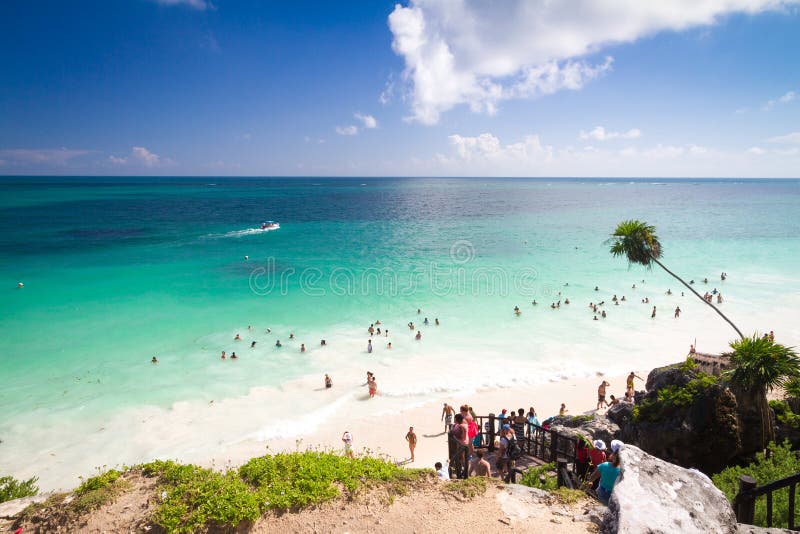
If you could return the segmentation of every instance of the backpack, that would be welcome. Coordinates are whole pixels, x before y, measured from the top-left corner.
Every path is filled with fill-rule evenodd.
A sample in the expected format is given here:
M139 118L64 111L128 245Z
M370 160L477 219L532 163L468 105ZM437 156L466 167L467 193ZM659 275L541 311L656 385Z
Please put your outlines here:
M507 440L506 450L507 450L508 457L513 459L517 459L522 456L523 452L516 439L511 440Z

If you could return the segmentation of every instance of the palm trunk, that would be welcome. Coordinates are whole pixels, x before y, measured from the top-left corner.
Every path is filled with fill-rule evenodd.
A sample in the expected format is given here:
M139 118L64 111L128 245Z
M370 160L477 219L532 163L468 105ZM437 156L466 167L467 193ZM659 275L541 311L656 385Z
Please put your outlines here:
M651 259L672 276L680 282L706 304L709 306L727 322L737 333L743 340L745 337L732 321L725 316L719 309L696 292L690 285L677 275L664 266L660 261L651 255Z

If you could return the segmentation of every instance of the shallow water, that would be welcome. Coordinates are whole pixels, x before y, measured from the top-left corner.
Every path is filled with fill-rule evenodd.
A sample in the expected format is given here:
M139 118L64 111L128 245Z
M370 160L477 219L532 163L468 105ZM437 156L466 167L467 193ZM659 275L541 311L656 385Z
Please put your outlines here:
M631 267L609 255L604 242L619 220L639 217L656 226L665 248L664 262L704 291L719 287L725 298L722 308L745 332L775 330L780 341L796 345L800 279L794 264L800 255L800 183L796 181L604 181L448 179L20 179L0 178L0 290L3 294L0 321L4 350L1 356L0 473L41 474L43 486L72 485L75 474L97 465L217 452L232 441L307 433L319 418L345 413L355 417L395 410L437 395L492 387L646 368L682 357L695 338L700 351L722 351L735 332L694 297L681 297L679 284L662 272ZM367 368L378 374L381 402L361 403L363 377ZM368 355L366 328L378 318L389 331ZM335 375L336 399L311 394L325 372ZM587 303L605 299L608 319L593 322ZM281 230L262 232L259 224L269 218L280 222ZM240 359L220 361L220 351L236 351ZM559 292L572 303L552 310ZM214 418L202 411L212 400L218 411ZM621 306L611 306L612 294L628 297ZM684 310L680 320L671 316L677 304ZM657 319L650 320L651 305L658 305ZM421 324L439 317L441 326Z

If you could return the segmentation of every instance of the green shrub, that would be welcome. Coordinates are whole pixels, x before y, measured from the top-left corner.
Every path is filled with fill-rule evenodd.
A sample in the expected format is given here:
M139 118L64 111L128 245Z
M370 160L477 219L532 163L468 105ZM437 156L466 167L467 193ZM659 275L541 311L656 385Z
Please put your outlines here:
M23 481L18 480L10 476L0 477L0 503L24 497L35 496L38 492L38 487L36 483L38 480L37 476Z
M211 524L231 529L243 522L253 521L269 510L282 511L316 505L338 497L342 486L351 496L366 485L382 482L387 484L394 493L404 493L404 484L418 478L429 470L407 470L387 461L369 457L349 458L325 452L306 451L253 458L238 469L221 473L191 465L182 465L169 461L158 461L140 466L144 475L159 477L159 488L162 498L153 518L154 522L168 532L193 532Z
M466 499L471 499L477 496L483 495L486 491L487 487L487 478L485 477L476 476L465 479L454 480L445 485L445 491L459 496Z
M546 490L553 491L557 488L556 463L550 463L529 469L518 479L518 483L527 486Z
M633 417L635 422L658 422L673 415L679 410L692 405L697 397L710 387L718 383L718 378L704 373L698 373L696 377L691 380L684 386L669 385L658 390L655 399L646 399L640 404L634 408Z
M791 409L787 402L783 401L773 400L768 402L771 409L772 408L776 415L776 419L781 425L788 426L795 429L800 428L800 414L795 414Z
M724 492L728 499L732 502L739 490L739 478L743 475L748 475L754 478L760 486L795 474L800 472L800 460L787 440L782 445L768 444L772 454L768 459L765 453L757 453L755 461L747 466L732 466L713 476L712 480L717 487ZM788 525L788 488L773 492L773 526ZM756 501L754 523L759 526L766 526L766 497L759 497Z
M128 483L120 478L122 474L119 470L112 469L82 481L78 488L74 492L74 499L67 505L76 512L82 513L96 509L115 500L118 495L130 486Z

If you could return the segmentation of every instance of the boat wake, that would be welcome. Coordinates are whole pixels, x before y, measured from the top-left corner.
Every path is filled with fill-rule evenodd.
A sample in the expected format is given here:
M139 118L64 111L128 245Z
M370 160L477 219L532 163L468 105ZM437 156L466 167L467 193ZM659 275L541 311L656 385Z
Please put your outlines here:
M214 239L225 238L239 238L251 235L266 233L280 229L280 225L276 225L271 227L264 227L250 228L242 230L231 231L223 234L209 234L205 237Z

